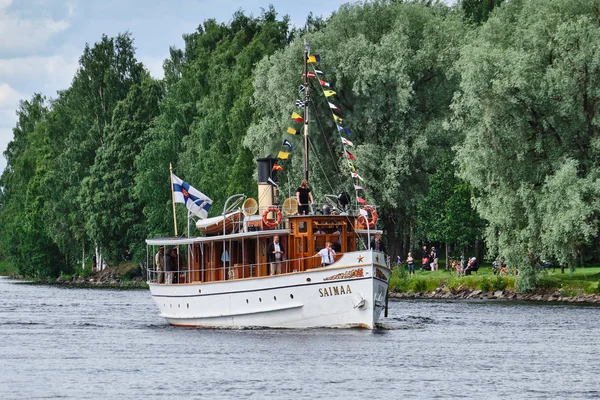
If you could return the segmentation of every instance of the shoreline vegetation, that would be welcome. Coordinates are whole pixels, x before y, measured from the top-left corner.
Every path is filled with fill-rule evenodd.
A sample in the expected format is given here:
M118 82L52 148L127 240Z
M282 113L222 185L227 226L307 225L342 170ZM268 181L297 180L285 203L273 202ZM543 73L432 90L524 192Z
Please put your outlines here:
M487 264L482 265L476 273L468 276L459 275L446 269L442 261L438 271L425 271L417 270L414 276L409 275L406 266L395 265L390 280L390 297L405 299L459 299L552 302L587 303L600 304L600 267L581 267L561 273L560 268L536 271L536 289L529 292L521 292L516 289L515 283L519 276L507 274L503 275L494 275L491 265Z
M109 267L101 271L91 272L91 265L86 266L85 270L71 274L66 274L62 273L58 278L44 278L26 277L18 274L17 269L8 263L0 261L0 276L6 276L10 278L20 280L22 284L41 285L48 285L78 288L121 289L149 289L140 265L135 262L127 262L117 266Z
M441 263L439 271L417 271L414 276L409 276L405 266L394 266L390 284L389 297L397 299L479 300L573 303L584 304L600 304L600 267L579 268L562 274L559 269L538 272L539 288L526 294L515 290L515 275L493 275L491 266L483 265L476 274L468 276L459 276L446 270ZM63 275L54 279L29 279L12 272L5 264L0 263L0 275L21 280L23 284L42 285L51 285L72 288L127 289L149 289L140 266L133 261L119 266L107 268L92 274L72 275Z

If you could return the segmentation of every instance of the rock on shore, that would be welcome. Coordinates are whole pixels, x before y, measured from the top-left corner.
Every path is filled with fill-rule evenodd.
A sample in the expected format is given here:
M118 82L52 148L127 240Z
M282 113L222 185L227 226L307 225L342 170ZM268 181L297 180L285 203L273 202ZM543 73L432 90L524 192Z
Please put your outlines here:
M474 290L463 288L454 291L438 288L430 292L420 293L390 292L389 296L393 298L410 299L469 299L492 300L528 301L543 302L559 302L600 304L600 294L586 294L569 297L561 296L560 292L540 293L521 293L506 291L484 292L480 290Z

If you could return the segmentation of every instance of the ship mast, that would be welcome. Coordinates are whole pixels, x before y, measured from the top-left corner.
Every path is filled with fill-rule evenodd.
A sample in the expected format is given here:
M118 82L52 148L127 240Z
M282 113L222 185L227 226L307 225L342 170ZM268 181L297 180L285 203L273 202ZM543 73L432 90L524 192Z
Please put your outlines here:
M310 98L309 89L308 66L308 62L309 52L310 48L306 40L304 40L305 47L304 56L304 85L305 89L304 104L304 179L308 181L309 179L309 104Z

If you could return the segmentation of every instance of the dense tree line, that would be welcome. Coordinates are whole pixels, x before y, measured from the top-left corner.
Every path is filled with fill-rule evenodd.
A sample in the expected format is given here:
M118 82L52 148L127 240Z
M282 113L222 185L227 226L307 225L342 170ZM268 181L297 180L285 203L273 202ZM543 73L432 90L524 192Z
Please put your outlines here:
M95 250L114 263L128 247L140 256L145 236L173 234L168 167L215 200L211 214L218 215L227 196L236 193L256 194L254 159L276 154L283 138L289 138L295 147L280 179L282 193L294 192L301 177L300 137L286 136L301 80L304 38L322 58L319 66L328 82L335 82L336 97L328 99L340 106L354 146L355 164L364 181L368 201L378 204L391 254L404 254L424 241L443 243L457 250L485 240L488 255L500 255L523 270L522 289L529 289L537 284L533 265L542 257L573 266L593 257L598 262L600 207L598 105L600 0L464 0L454 7L431 1L400 2L391 0L346 4L326 20L310 16L304 29L292 29L286 17L279 19L273 7L254 19L238 11L227 25L208 19L193 33L184 35L184 49L172 48L164 66L164 80L154 80L136 59L132 36L126 33L85 47L72 85L50 101L38 95L20 105L13 140L5 152L8 166L0 179L0 252L17 264L24 275L52 276L75 267ZM353 193L353 185L326 99L314 89L311 105L311 185L317 198L343 191ZM179 208L179 232L186 232L184 210Z

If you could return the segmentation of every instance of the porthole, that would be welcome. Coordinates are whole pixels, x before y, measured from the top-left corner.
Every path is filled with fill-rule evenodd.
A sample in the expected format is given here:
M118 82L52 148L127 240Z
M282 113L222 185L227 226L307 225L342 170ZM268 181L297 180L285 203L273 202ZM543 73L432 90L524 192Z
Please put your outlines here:
M262 302L262 298L259 298L259 302Z
M293 299L294 298L293 294L290 294L290 298Z
M187 303L187 307L189 310L189 303Z
M278 300L277 299L275 295L274 297L274 301Z
M170 305L170 308L172 308L172 302Z
M178 308L182 307L180 306L182 305L178 304Z
M200 290L199 288L198 293L201 294L201 289Z
M311 278L309 277L310 278L306 278L307 283L308 282L311 282Z
M247 299L246 298L246 303L249 304L249 300Z

